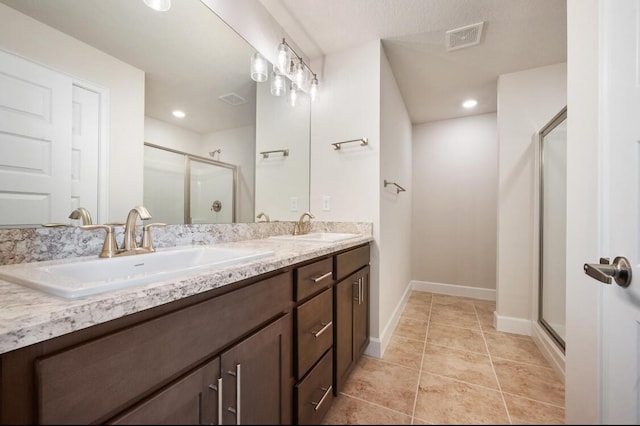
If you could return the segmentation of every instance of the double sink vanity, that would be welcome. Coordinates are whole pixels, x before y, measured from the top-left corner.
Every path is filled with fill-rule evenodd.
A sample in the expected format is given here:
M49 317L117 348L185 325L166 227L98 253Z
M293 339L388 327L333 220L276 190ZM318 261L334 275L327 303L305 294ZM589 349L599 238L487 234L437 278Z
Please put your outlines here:
M369 288L370 232L333 232L322 229L298 235L280 233L235 241L159 248L152 253L103 259L93 256L0 266L0 290L4 293L0 325L0 424L63 424L76 423L139 424L319 424L369 341Z

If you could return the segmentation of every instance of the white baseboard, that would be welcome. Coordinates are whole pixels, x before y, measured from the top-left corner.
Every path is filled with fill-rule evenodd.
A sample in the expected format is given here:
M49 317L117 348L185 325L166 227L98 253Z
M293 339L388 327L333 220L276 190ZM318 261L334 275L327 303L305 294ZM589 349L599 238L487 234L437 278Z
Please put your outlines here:
M440 294L474 298L478 299L496 301L496 293L495 289L491 289L449 284L437 283L412 280L410 284L413 290L424 291Z
M369 356L381 359L388 345L406 305L412 287L410 282L406 288L404 294L394 310L392 315L382 331L380 338L370 338L370 342L364 353Z
M494 324L495 328L499 331L530 336L532 335L532 320L527 319L498 315L497 312L494 312Z
M536 322L533 323L533 339L537 346L555 371L564 379L565 377L565 355L552 338L548 334L542 326Z

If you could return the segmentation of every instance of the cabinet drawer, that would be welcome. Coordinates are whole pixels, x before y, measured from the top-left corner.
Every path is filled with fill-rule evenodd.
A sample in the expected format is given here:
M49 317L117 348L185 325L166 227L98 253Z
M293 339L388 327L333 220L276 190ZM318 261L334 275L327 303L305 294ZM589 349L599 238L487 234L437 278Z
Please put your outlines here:
M356 271L370 262L370 248L368 244L367 245L339 254L335 256L336 262L336 280L340 280L345 277Z
M319 425L329 409L333 401L332 382L333 354L331 349L322 358L320 362L316 365L305 379L296 385L296 416L299 424L314 424Z
M300 267L295 270L295 300L299 301L328 287L333 283L333 261L331 257L305 266Z
M300 379L319 358L328 349L332 346L333 340L333 312L332 293L331 289L328 289L301 305L296 310L297 325L296 334L296 347L297 351L296 378Z
M290 274L282 274L111 334L53 355L36 360L36 385L39 423L63 424L68 423L92 423L110 417L199 363L236 339L249 332L289 308L292 294L292 279Z

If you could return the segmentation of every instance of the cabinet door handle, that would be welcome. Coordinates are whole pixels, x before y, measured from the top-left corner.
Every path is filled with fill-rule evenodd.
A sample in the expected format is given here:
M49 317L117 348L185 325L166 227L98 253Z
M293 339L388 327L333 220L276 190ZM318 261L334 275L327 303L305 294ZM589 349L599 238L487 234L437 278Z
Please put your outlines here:
M358 280L353 282L352 285L355 286L357 285L358 287L358 293L357 297L354 297L353 300L358 302L359 304L360 294L360 281L358 278Z
M226 410L236 415L236 425L241 425L241 364L236 364L236 371L227 371L227 374L231 375L236 377L236 408L228 407Z
M332 272L331 271L317 277L311 278L311 280L315 283L316 283L322 280L331 276L332 274Z
M209 388L217 392L218 418L218 425L222 425L223 423L222 416L223 412L222 389L223 389L222 378L218 378L217 381L217 386L213 384L209 384Z
M311 404L314 405L314 410L317 411L320 407L326 398L331 392L332 391L332 387L331 385L327 388L321 388L321 390L325 391L325 392L319 402L313 402L312 400Z
M322 321L321 325L323 326L319 331L315 332L312 331L311 333L315 335L313 336L316 338L320 336L322 334L332 325L332 321L327 322L329 323L323 323Z

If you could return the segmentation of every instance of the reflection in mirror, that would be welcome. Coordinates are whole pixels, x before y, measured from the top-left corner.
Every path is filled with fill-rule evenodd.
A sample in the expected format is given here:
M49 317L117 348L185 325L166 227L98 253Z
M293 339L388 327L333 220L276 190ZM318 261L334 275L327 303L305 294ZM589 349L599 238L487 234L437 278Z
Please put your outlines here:
M567 139L566 135L567 121L567 111L566 107L540 131L540 187L539 250L539 321L564 352L565 346L565 334L566 322L565 318L566 294L566 172L567 161L566 152Z
M167 12L150 10L142 0L0 0L0 50L51 72L64 80L60 89L51 90L65 113L52 112L56 129L38 139L29 131L24 132L29 153L47 153L46 164L13 164L13 176L31 168L42 174L47 164L55 164L63 181L47 188L0 188L0 211L5 210L10 193L15 201L14 211L27 211L19 221L0 216L0 226L11 227L36 226L46 222L69 223L68 214L77 207L89 208L95 223L122 222L131 207L158 197L145 194L144 183L150 180L144 174L145 142L235 166L237 170L236 194L232 210L227 201L219 200L232 218L214 219L205 215L191 220L195 222L211 220L253 222L262 210L274 220L296 220L309 206L309 98L303 96L293 109L284 98L270 95L268 82L256 84L249 76L250 59L255 50L199 0L177 0ZM66 87L87 89L97 96L95 141L78 148L65 142L76 129L71 123L79 114ZM17 142L6 137L17 133L12 129L0 128L0 153L13 152ZM97 175L83 185L90 191L74 193L78 184L67 178L76 170L75 176L87 177L92 169ZM286 158L261 158L260 150L290 148L291 155ZM29 105L32 93L28 90L13 103ZM173 213L160 210L149 208L154 220ZM174 110L184 111L182 118L171 115ZM215 199L203 205L209 212ZM0 59L0 67L7 67L8 60ZM23 111L33 116L47 112ZM17 180L2 175L3 182ZM44 138L48 146L36 142ZM77 164L65 158L80 159ZM95 147L94 154L84 147ZM35 80L34 87L44 86ZM21 151L17 158L26 158Z

